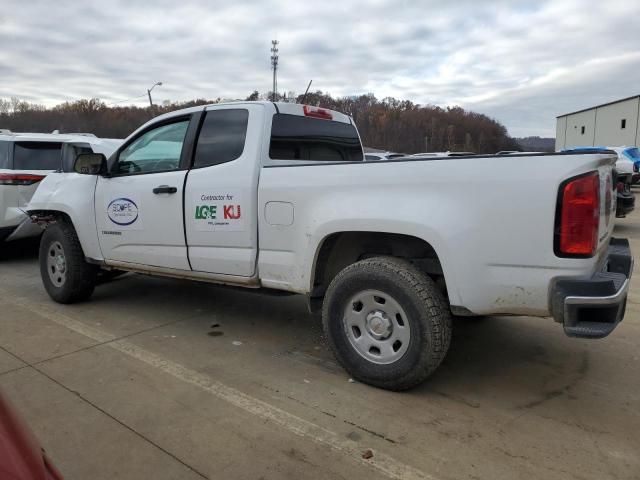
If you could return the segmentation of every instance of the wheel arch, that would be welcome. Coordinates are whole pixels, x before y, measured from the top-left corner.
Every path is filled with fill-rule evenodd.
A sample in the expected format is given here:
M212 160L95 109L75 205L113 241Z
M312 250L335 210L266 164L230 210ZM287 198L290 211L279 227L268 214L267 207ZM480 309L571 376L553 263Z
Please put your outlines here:
M50 224L62 221L69 223L75 230L87 259L98 262L103 260L102 253L99 246L97 235L97 231L95 228L95 222L85 222L94 226L93 232L88 225L80 225L79 222L75 221L72 213L60 208L48 208L44 209L33 209L26 212L34 223L38 223L44 230Z
M445 297L449 299L447 282L450 278L443 267L442 258L431 243L422 238L407 234L371 231L340 231L326 235L318 245L314 258L311 271L310 306L313 311L317 310L330 283L341 270L347 266L363 259L379 256L388 256L406 259L412 263L434 280L443 293Z

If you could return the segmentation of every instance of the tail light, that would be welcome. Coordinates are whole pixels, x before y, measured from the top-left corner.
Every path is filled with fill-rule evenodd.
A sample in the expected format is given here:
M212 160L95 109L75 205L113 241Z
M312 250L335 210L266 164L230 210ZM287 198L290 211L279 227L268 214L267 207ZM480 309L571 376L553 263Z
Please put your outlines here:
M617 182L616 186L617 192L622 193L623 193L625 189L624 188L624 183L622 182Z
M332 113L325 109L317 107L305 105L303 107L304 115L310 117L329 120L333 119Z
M10 174L0 173L0 185L31 185L39 182L46 177L42 175L26 174Z
M576 177L565 182L560 187L556 217L556 224L554 244L554 249L557 256L564 257L592 257L597 250L600 206L599 189L599 176L597 171L589 174Z

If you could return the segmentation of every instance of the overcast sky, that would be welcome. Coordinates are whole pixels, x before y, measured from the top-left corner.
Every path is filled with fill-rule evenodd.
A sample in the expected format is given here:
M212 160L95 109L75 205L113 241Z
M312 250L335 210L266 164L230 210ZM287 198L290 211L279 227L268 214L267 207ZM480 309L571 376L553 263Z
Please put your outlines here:
M17 96L24 100L51 105L69 100L97 97L106 102L146 103L145 90L158 80L165 83L153 91L155 101L201 98L244 98L255 89L265 93L271 86L269 51L271 38L280 40L279 90L303 92L310 78L314 87L334 95L356 95L373 91L378 98L392 96L422 104L457 105L489 115L506 125L511 135L554 136L556 115L640 93L640 0L577 0L527 1L439 0L351 2L347 0L314 2L284 0L250 1L66 1L3 0L0 18L0 97Z

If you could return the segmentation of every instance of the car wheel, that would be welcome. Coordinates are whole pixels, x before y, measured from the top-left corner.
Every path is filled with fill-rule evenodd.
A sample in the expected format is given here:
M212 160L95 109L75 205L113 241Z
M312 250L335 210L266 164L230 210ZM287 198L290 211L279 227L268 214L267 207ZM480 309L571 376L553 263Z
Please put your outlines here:
M65 304L79 302L87 299L92 295L96 283L97 267L86 262L84 254L75 230L68 222L60 221L49 226L45 231L40 242L39 259L42 281L47 292L54 301Z
M446 301L433 281L423 272L406 260L389 257L378 257L360 261L345 268L333 279L327 291L323 304L323 325L326 337L338 360L354 379L374 386L391 390L405 390L420 384L440 365L449 348L452 328L450 312Z

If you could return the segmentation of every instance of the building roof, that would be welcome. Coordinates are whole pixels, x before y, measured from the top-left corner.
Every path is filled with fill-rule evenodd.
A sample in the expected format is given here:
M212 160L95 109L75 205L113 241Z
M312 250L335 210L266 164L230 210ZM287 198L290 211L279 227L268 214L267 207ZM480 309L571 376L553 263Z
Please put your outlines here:
M555 118L559 118L575 114L580 113L602 107L626 101L640 97L640 95L636 95L613 101L598 105L583 109L564 114L558 116Z

